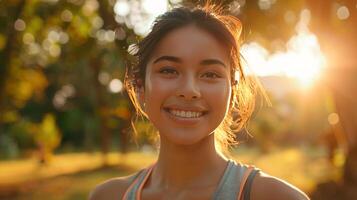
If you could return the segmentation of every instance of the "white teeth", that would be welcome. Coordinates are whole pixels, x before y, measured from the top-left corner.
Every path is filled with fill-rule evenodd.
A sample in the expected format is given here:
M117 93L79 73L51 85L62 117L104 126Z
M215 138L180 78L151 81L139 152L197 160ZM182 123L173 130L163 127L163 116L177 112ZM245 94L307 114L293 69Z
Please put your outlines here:
M202 116L203 113L201 112L191 111L175 110L170 109L169 112L174 115L179 117L188 118L196 118Z

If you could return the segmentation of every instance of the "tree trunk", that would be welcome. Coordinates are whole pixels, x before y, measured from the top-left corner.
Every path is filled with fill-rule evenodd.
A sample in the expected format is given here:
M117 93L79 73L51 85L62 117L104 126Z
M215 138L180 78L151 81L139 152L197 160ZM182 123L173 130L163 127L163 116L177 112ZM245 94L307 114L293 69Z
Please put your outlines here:
M113 9L108 3L108 1L98 1L99 3L99 14L103 20L104 23L103 28L106 29L110 29L115 30L115 29L120 27L120 25L116 22L114 18L115 14L114 15ZM125 153L128 151L129 139L129 135L130 119L122 119L125 121L124 124L119 132L120 136L119 135L120 140L119 145L120 145L119 149L121 153ZM118 56L120 56L124 59L126 59L126 51L122 48L126 49L126 47L120 42L116 41L117 49ZM104 144L110 144L108 143L110 142L105 140L110 140L112 137L111 133L107 135L104 131L103 133L103 137L105 141ZM107 148L103 146L103 149ZM129 99L127 95L126 97L128 99Z
M14 24L17 19L21 17L23 11L25 6L25 0L21 0L23 1L19 1L14 10L13 16L8 16L12 19L8 20L9 24L7 24L7 34L6 32L7 39L4 48L0 53L0 116L5 110L5 103L6 105L5 99L6 95L5 92L5 88L6 80L8 76L8 72L10 67L12 55L17 44L16 43L16 35L17 37L16 31L14 28ZM2 125L1 116L0 118L0 134L2 133L1 129ZM9 12L11 11L6 11Z
M108 109L104 94L103 87L99 82L98 77L100 72L100 68L102 65L101 58L99 57L95 57L97 58L93 58L91 62L91 66L93 71L93 79L95 87L97 102L97 108L99 112L96 113L99 115L100 121L100 130L101 146L101 150L103 157L103 165L107 165L107 153L109 152L111 137L111 131L108 127Z

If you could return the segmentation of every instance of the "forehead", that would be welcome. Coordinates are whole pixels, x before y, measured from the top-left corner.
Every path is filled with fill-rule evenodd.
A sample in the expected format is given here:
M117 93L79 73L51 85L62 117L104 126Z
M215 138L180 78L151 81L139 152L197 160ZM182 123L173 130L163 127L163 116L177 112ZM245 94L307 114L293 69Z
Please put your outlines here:
M150 60L152 60L157 57L164 55L176 56L180 58L185 61L199 61L203 59L212 58L220 59L228 65L229 61L229 52L228 48L224 46L221 42L208 32L193 25L189 25L191 26L187 26L173 30L163 37L156 46Z

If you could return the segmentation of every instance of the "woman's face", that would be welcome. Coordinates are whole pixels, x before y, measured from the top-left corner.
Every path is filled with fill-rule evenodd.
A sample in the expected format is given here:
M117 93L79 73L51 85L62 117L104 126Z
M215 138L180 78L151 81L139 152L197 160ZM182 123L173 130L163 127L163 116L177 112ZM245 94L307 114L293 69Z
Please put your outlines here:
M173 30L164 37L157 45L147 65L145 83L145 87L141 98L145 105L144 109L150 120L158 130L162 141L168 141L175 144L182 145L189 145L194 144L208 137L222 122L227 112L231 95L231 87L229 53L225 47L209 33L192 25Z

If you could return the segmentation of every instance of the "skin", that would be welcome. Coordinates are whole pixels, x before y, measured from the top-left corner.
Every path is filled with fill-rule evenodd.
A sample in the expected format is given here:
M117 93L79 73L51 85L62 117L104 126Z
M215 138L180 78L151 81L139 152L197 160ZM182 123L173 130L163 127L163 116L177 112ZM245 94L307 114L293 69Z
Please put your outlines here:
M147 65L145 87L140 90L140 100L146 104L144 109L150 120L159 131L161 143L159 157L151 175L145 185L142 192L142 199L210 199L216 188L222 176L227 165L227 161L219 155L214 147L214 131L223 120L228 110L231 91L229 53L224 46L211 35L205 31L191 25L172 31L161 40L155 49ZM298 200L308 199L305 194L289 184L281 180L259 172L252 183L251 200L279 199ZM113 199L120 199L133 180L132 176L109 180L96 187L90 196L90 200ZM184 119L174 116L167 111L171 109L202 111L203 116L193 119Z

